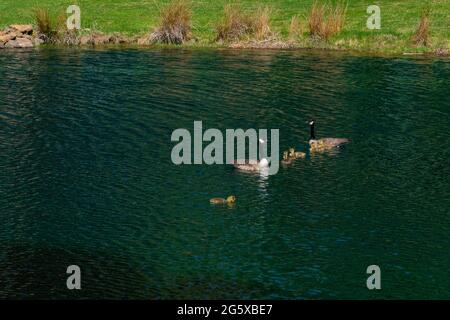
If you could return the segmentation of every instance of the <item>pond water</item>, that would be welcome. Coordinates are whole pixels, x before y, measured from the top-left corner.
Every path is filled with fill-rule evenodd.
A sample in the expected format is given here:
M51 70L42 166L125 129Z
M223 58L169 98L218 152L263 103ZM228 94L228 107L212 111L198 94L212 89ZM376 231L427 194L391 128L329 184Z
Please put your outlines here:
M27 51L1 51L0 61L0 298L134 298L143 299L188 298L269 298L309 299L450 298L450 165L449 118L450 60L436 58L370 57L341 53L298 51L255 51L155 49L144 50L126 49L117 50L44 49ZM171 133L178 128L193 130L193 121L202 120L204 128L279 128L281 150L294 146L308 155L270 177L241 173L226 165L174 165L171 161ZM331 154L310 154L307 147L309 118L315 118L317 137L347 137L351 143ZM66 267L75 264L82 269L82 290L66 289ZM382 290L367 290L367 266L380 265ZM209 198L235 195L238 201L234 207L209 205Z

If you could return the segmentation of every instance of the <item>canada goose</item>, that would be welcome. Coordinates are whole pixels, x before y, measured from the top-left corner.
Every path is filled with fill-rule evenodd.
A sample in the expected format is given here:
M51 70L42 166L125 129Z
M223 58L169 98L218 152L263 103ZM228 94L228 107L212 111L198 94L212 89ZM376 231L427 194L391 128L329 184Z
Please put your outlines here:
M235 161L233 164L236 169L244 171L251 171L255 172L260 171L269 167L269 161L264 157L259 161L254 159ZM262 139L259 139L260 146L261 145L262 145L266 142Z
M316 121L312 120L309 122L310 128L310 136L309 143L311 152L312 151L321 151L328 150L333 148L338 147L343 144L349 142L349 140L345 138L326 138L316 139L315 134L315 122Z
M228 196L226 199L222 198L214 198L210 199L210 203L213 204L232 204L236 202L236 197L234 196Z

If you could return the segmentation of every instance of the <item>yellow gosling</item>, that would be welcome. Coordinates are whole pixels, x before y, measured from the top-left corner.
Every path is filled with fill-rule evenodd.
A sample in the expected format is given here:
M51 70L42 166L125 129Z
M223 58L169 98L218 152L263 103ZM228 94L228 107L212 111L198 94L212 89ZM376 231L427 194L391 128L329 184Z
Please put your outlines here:
M304 152L296 151L295 153L294 151L294 156L296 159L301 158L305 158L306 154Z
M236 197L232 195L233 196L228 196L226 199L222 198L214 198L210 199L210 203L213 204L232 204L236 202Z

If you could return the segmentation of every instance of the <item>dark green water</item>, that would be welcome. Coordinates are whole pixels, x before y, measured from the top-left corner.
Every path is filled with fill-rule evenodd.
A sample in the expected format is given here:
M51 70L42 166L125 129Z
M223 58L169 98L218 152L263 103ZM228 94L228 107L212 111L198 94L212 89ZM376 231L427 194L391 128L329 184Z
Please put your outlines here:
M162 50L44 50L28 51L0 51L0 298L292 298L297 299L450 298L450 162L449 121L450 63L449 59L360 57L339 53L256 51ZM353 142L334 154L311 155L267 178L240 173L224 165L175 166L171 162L171 133L175 128L193 129L193 120L202 120L204 128L280 128L280 149L293 145L307 152L308 129L305 123L311 116L317 120L317 136L348 137ZM82 290L66 290L66 268L73 263L82 269ZM373 264L381 267L381 291L369 291L366 287L366 267ZM235 207L211 207L209 198L234 194L239 198Z

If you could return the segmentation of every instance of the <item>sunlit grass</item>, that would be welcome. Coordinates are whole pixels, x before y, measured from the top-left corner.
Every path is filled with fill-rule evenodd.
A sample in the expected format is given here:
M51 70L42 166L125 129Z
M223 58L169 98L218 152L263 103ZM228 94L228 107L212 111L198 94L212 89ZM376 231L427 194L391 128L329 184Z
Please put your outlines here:
M400 44L407 43L412 48L416 47L411 40L417 29L425 3L421 0L402 1L398 0L380 0L375 3L381 7L381 30L368 30L366 26L368 1L352 0L348 2L345 18L345 24L340 32L330 37L331 42L357 40L362 45L377 46L369 43L378 37L383 37L396 36ZM216 25L223 16L224 5L228 3L239 3L246 12L254 12L259 7L270 7L270 30L287 40L292 26L291 21L293 16L298 16L298 25L302 26L307 25L308 18L313 0L296 1L288 0L217 0L213 1L201 0L191 0L192 8L192 34L199 39L198 44L212 43L217 37ZM108 32L121 32L127 34L143 34L158 26L160 20L159 16L161 9L169 0L79 0L74 1L81 7L82 27ZM50 13L56 14L74 2L67 0L1 0L0 5L0 27L15 23L33 23L33 8L38 6L51 8ZM450 36L450 0L433 0L428 2L431 9L431 15L429 21L429 47L448 43ZM303 38L308 36L308 28L302 28L301 32L295 38ZM321 3L334 4L338 1L317 1Z

